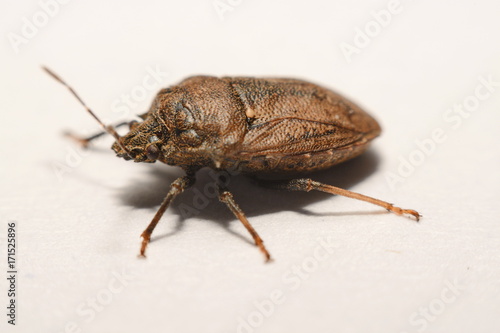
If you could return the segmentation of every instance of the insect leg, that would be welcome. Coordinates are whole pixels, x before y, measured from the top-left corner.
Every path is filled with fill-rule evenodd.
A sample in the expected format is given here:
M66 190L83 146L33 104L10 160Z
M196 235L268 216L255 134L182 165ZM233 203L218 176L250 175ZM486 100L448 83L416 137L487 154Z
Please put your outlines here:
M351 198L371 203L372 204L380 206L397 215L404 215L404 214L413 216L418 221L421 216L417 211L410 209L404 209L397 207L390 203L354 192L330 185L325 184L306 178L300 178L302 179L297 179L282 181L274 181L266 182L260 181L264 186L279 189L284 189L292 191L304 191L308 192L312 190L316 190L336 195L340 195Z
M140 256L145 257L145 251L148 244L151 238L151 235L156 226L169 205L177 195L181 193L187 188L193 185L195 181L194 175L187 175L179 178L172 182L170 189L163 201L160 207L156 213L154 217L148 226L141 235L142 241L140 252Z
M69 131L64 133L65 136L75 141L82 146L82 147L87 148L89 143L95 139L96 139L108 133L107 131L101 131L97 133L86 138L81 137ZM122 122L112 126L114 128L116 128L132 124L129 122Z
M265 247L263 241L247 219L244 213L234 200L233 195L224 187L218 184L219 198L220 201L226 204L233 213L242 223L251 235L253 238L255 243L259 248L266 258L266 262L271 261L271 257L269 253Z

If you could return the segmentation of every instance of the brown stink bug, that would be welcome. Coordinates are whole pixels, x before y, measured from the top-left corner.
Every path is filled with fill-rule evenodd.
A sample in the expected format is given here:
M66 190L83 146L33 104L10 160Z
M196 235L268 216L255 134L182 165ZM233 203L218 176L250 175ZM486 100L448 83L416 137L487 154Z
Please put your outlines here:
M311 83L295 79L236 77L223 77L197 76L186 79L177 85L161 90L157 95L148 112L140 116L144 122L130 122L130 132L124 136L119 136L113 127L104 125L84 103L70 86L48 69L43 68L53 77L68 88L103 128L103 132L86 139L72 136L85 146L93 139L105 133L113 135L116 140L112 147L118 156L128 160L151 163L158 161L183 168L186 175L175 180L156 214L141 236L142 240L140 255L144 256L153 231L166 209L175 197L194 184L197 171L206 166L217 171L234 170L240 173L257 176L270 175L289 176L288 180L273 181L268 183L270 187L295 191L307 191L316 190L361 200L380 206L398 215L411 215L418 221L420 216L418 211L396 207L389 203L360 194L305 178L290 179L293 175L325 169L357 156L366 150L370 141L379 135L381 130L376 120L347 99L331 91ZM271 257L258 233L253 228L225 185L220 180L217 185L219 198L245 226L268 262Z

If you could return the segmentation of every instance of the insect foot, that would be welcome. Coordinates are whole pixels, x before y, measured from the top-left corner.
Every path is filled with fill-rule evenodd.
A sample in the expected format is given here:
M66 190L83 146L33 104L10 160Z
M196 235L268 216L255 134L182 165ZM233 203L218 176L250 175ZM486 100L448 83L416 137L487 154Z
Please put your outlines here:
M391 205L393 204L388 204L388 206L387 210L396 214L397 215L410 215L416 218L417 223L418 222L422 216L417 211L410 209L404 209Z

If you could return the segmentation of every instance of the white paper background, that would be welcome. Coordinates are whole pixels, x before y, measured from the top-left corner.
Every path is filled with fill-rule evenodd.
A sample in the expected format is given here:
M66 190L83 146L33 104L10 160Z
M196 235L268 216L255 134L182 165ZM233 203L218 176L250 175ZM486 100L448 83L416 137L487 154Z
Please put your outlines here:
M233 6L220 17L212 0L198 1L74 1L46 9L53 15L16 49L8 39L21 34L26 21L43 20L43 6L37 1L2 1L0 12L3 37L0 86L1 142L1 266L5 267L5 235L8 221L18 221L18 315L16 327L6 324L7 287L5 278L0 278L1 332L460 332L500 332L500 261L499 184L500 26L498 1L401 1L397 14L348 61L339 47L345 42L353 45L358 29L378 27L373 14L388 9L390 1L219 1ZM385 131L365 156L318 175L314 178L421 211L424 217L419 224L358 201L316 193L287 193L261 189L240 176L229 186L276 261L266 265L243 227L216 198L195 217L181 219L179 204L193 205L194 192L187 192L168 210L155 232L146 260L137 259L140 233L150 221L173 179L182 173L178 169L162 165L139 165L113 157L110 138L102 138L85 154L60 135L66 129L92 134L99 127L64 88L39 70L42 64L49 66L74 86L86 101L106 122L123 119L122 95L138 91L151 68L169 73L124 111L130 115L144 113L158 89L195 74L299 77L328 86L355 100L377 118ZM398 174L399 160L419 157L417 142L427 141L438 128L446 138L402 181L391 187L385 178L391 173ZM475 111L446 120L447 109L476 99L477 91L483 97ZM480 87L480 77L498 82L488 91ZM60 178L54 170L56 164L71 164ZM201 192L210 178L203 172L196 187ZM328 253L320 247L329 242Z

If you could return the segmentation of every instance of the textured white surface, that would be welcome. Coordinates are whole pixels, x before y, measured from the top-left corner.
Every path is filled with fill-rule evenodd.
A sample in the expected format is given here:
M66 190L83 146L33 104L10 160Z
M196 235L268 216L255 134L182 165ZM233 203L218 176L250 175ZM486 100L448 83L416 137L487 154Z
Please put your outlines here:
M1 253L5 253L5 235L8 221L17 221L19 249L18 326L8 326L2 309L1 332L457 332L500 332L500 314L499 125L500 85L478 91L484 98L467 118L444 118L448 109L465 101L472 102L481 76L500 83L500 26L498 1L401 1L398 14L348 63L340 50L341 42L352 43L357 30L373 25L372 12L387 8L390 1L232 1L234 8L219 19L213 0L184 2L74 1L62 6L16 54L9 41L9 33L21 34L23 22L42 10L38 1L2 2L0 12L3 38L0 89L1 121ZM340 91L362 105L379 120L384 130L368 154L314 178L421 211L422 223L384 213L382 209L348 199L315 193L282 193L258 188L245 178L235 178L229 186L276 261L267 265L242 226L216 199L196 216L181 220L178 204L193 205L193 192L184 193L165 215L157 229L146 260L136 259L140 234L155 213L170 183L181 171L164 165L139 165L116 158L110 150L111 138L101 139L88 153L73 155L76 147L60 135L65 128L88 134L99 128L68 93L40 70L41 63L51 67L75 87L82 97L104 119L115 122L128 110L131 115L145 112L157 89L194 74L302 77ZM427 140L437 128L446 137L404 181L391 188L385 178L390 172L397 174L401 158L418 157L416 140ZM119 99L140 88L150 69L170 73L127 110ZM6 307L6 279L0 278L0 309ZM59 179L53 165L69 163L73 165ZM196 186L200 191L209 179L205 172ZM0 265L5 268L5 254Z

